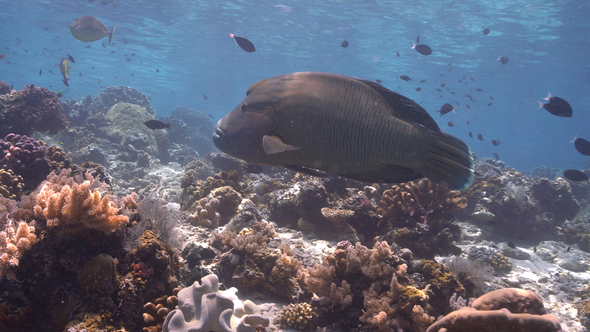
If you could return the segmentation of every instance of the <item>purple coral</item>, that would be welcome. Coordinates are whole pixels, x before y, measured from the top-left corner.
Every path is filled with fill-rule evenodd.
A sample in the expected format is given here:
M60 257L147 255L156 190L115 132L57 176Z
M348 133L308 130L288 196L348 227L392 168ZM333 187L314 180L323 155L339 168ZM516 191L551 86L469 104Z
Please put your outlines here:
M34 131L48 132L54 134L61 130L65 129L68 124L66 117L60 113L61 107L59 100L55 94L44 87L40 88L28 84L24 89L11 94L7 97L0 100L2 112L0 112L0 137L12 132L29 135Z
M11 133L7 135L4 139L0 139L0 169L11 170L16 174L23 177L25 184L25 189L30 190L34 190L46 177L50 171L49 164L45 157L46 150L46 146L33 138L28 136Z

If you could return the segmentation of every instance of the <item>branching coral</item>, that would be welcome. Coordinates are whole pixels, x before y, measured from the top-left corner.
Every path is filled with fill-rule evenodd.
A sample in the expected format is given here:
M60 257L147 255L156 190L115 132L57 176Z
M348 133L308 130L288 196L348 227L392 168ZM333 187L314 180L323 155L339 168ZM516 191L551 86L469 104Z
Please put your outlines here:
M460 192L442 187L427 179L421 179L394 186L390 189L384 191L378 207L376 211L384 217L380 224L389 223L394 226L405 225L412 223L441 219L444 215L452 211L466 207L467 203L465 198L460 196Z
M59 176L52 173L42 187L36 197L37 205L34 207L35 217L47 219L47 223L49 227L62 226L79 223L88 228L101 230L106 233L116 230L128 222L129 218L123 215L119 215L119 210L107 195L103 197L98 188L91 188L94 184L89 180L79 183L75 182L71 177L67 180L72 170L64 169Z
M26 222L18 222L18 228L13 224L15 224L10 218L6 224L4 230L0 232L0 278L5 276L14 277L12 273L11 269L17 266L22 255L28 249L36 242L37 238L34 233L35 229L33 226L29 226Z
M23 89L15 93L2 95L0 99L0 137L4 136L11 132L30 135L34 131L48 132L54 134L61 130L65 129L68 123L64 115L60 114L61 106L56 94L43 87L39 88L32 85L27 85Z

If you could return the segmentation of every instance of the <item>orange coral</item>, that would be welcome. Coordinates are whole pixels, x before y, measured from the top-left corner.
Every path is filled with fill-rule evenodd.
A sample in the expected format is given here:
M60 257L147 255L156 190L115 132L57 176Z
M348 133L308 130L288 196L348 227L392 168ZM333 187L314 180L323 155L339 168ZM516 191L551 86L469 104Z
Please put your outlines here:
M129 218L123 215L119 215L119 210L109 198L109 196L103 196L100 192L98 188L90 189L94 185L89 179L79 184L74 181L66 181L64 185L64 174L60 174L59 179L54 174L48 177L36 197L36 204L34 208L35 217L47 219L47 225L51 227L62 225L76 224L80 223L88 228L100 230L106 233L114 231L128 222ZM70 175L67 171L65 176Z

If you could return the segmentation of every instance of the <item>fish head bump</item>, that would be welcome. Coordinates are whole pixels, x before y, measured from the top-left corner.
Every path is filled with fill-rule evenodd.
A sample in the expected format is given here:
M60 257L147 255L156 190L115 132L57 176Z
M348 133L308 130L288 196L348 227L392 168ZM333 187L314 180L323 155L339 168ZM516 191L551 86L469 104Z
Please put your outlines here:
M252 162L259 161L259 157L264 155L262 140L265 135L272 135L273 130L277 124L277 119L275 111L280 103L280 89L267 79L263 81L256 83L249 88L247 92L247 96L240 104L224 117L218 121L213 137L214 144L222 151L237 158Z

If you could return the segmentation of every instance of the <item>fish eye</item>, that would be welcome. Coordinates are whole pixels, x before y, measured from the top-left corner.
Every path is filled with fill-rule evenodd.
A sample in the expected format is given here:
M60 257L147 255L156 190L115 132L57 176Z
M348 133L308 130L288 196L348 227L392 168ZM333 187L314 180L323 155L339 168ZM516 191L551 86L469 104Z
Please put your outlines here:
M244 103L241 107L243 113L247 111L248 107L247 103Z

